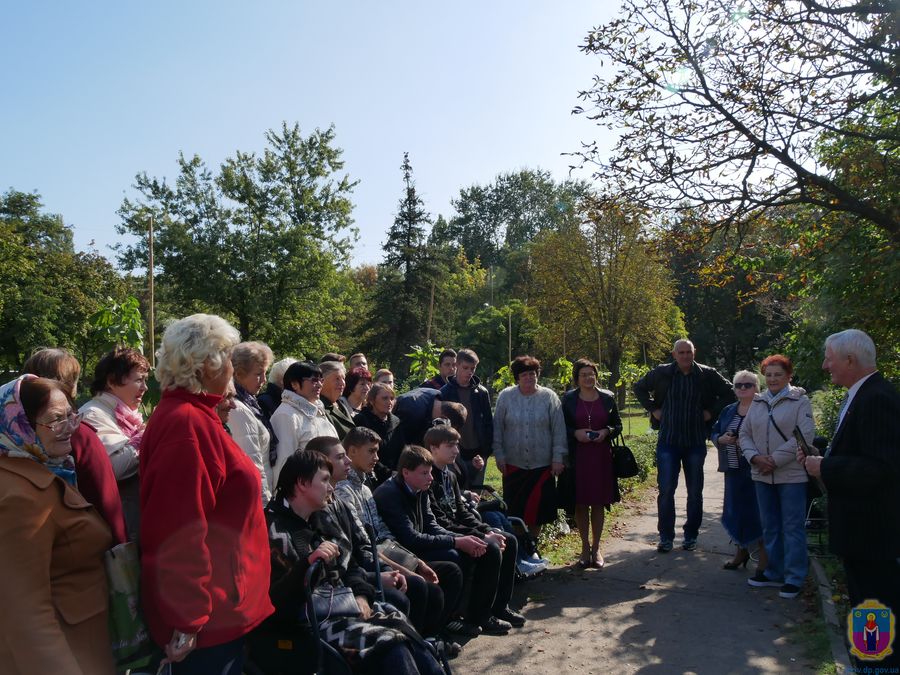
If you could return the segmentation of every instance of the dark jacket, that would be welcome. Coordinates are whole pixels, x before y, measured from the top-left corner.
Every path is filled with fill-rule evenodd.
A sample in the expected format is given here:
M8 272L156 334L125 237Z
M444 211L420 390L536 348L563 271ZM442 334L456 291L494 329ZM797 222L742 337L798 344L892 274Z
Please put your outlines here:
M429 490L429 504L439 525L449 531L462 536L473 535L483 539L485 534L491 532L492 528L477 517L468 507L463 499L456 475L452 466L447 468L446 477L450 484L449 492L445 487L444 482L445 473L433 465L432 474L434 480Z
M428 388L432 389L439 390L448 383L440 374L436 374L435 376L429 379L422 382L419 386L421 388Z
M421 445L426 432L430 427L433 420L432 412L435 400L441 400L442 396L439 390L423 388L418 388L405 393L397 397L393 412L400 420L400 425L406 442Z
M404 433L401 427L399 418L395 414L390 414L387 420L382 420L373 413L370 408L366 407L354 417L354 425L368 428L377 433L382 439L378 450L380 463L392 471L396 469L398 459L406 443Z
M269 539L271 555L271 576L269 594L276 614L268 624L276 623L294 624L303 613L306 597L303 586L305 573L309 567L308 556L325 540L337 541L342 550L342 555L326 565L327 573L322 581L328 581L335 585L344 585L353 589L354 595L364 596L371 603L375 597L375 589L367 582L364 569L360 568L353 557L346 554L340 543L343 535L332 520L323 517L321 512L314 513L308 522L295 513L283 500L275 497L264 510L269 527Z
M342 405L336 402L332 402L324 396L319 396L322 402L328 418L334 427L340 440L343 440L347 433L356 426L353 419L347 414Z
M831 551L845 558L872 560L893 560L900 557L900 393L877 371L862 384L845 413L844 420L832 439L830 452L821 465L821 475L828 493L829 540Z
M566 428L569 453L570 465L574 467L575 453L577 443L574 434L577 427L575 421L579 389L575 388L564 394L561 401ZM613 392L598 387L596 389L608 415L607 427L610 431L610 441L621 434L623 427Z
M257 395L257 400L259 405L262 410L266 420L270 419L272 415L279 406L281 401L282 388L270 382L269 382L263 392Z
M471 382L471 410L468 411L478 439L478 448L461 448L461 455L465 460L470 460L477 454L481 455L485 460L492 454L493 434L493 422L490 395L488 391L480 382L479 378L473 375ZM460 402L459 386L455 377L450 377L448 383L440 390L442 400Z
M726 405L735 401L732 385L712 367L694 362L700 373L700 392L702 409L711 412L711 419L707 424L707 429L711 428L712 424ZM634 394L648 413L662 409L670 385L678 365L673 362L656 366L633 386ZM650 421L652 429L659 429L660 423L651 414Z
M398 542L415 554L427 558L429 553L455 549L455 536L437 523L429 504L429 493L425 491L413 494L406 486L400 477L395 475L380 486L373 494L379 514Z

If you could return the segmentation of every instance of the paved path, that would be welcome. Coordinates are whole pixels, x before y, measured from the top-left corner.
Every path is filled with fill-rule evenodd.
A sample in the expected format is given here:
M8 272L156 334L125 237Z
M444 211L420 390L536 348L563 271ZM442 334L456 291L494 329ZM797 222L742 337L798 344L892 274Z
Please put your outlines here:
M726 571L721 566L734 552L719 522L724 490L722 476L715 471L715 453L710 454L705 465L704 518L696 552L686 552L679 549L686 494L682 483L677 494L676 549L667 555L656 553L656 490L652 488L641 502L632 504L611 538L600 544L608 565L601 571L563 567L525 584L515 592L519 602L527 602L522 610L529 622L506 637L482 636L470 642L453 665L456 674L605 673L667 674L672 673L810 673L813 667L803 660L801 648L787 641L787 627L803 617L802 599L780 600L776 589L752 589L745 581L753 572L753 561L746 570Z

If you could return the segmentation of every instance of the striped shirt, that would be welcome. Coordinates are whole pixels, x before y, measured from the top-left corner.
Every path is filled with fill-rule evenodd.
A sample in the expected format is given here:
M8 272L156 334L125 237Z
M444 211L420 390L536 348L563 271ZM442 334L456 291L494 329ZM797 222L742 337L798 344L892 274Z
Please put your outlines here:
M727 460L727 465L729 469L735 469L739 468L739 452L737 444L725 445ZM745 418L742 415L735 413L725 431L727 433L732 433L736 438L739 434L739 430Z
M661 440L667 445L685 448L705 447L707 434L702 411L700 373L695 364L688 375L676 368L667 394L663 404L659 435Z

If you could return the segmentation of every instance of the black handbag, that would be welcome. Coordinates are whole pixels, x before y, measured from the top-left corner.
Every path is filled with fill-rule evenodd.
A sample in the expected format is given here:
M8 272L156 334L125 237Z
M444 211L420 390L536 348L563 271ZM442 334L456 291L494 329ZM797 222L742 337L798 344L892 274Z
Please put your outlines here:
M631 450L621 442L618 436L612 440L613 471L616 478L619 479L630 478L638 475L639 469L635 458Z
M411 571L415 571L419 564L418 558L407 549L396 542L392 540L387 540L377 545L378 552L383 555L396 564L401 566Z
M329 619L356 617L360 615L359 606L351 588L343 586L336 587L327 583L316 588L312 593L311 598L317 621L321 623Z

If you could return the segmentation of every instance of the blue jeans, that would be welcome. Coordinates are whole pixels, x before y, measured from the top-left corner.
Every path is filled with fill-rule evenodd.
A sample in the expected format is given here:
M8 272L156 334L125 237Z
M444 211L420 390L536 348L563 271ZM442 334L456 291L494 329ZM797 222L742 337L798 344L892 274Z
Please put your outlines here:
M805 512L807 483L773 484L755 481L757 498L763 530L763 536L768 559L765 575L771 580L802 587L808 571L808 557L805 524Z
M703 468L707 452L706 445L695 447L680 447L658 442L656 452L659 494L657 499L658 511L658 529L660 540L666 542L673 542L675 525L675 497L680 471L683 466L687 491L687 517L683 527L685 540L696 540L702 520L703 510L702 492L704 481Z

